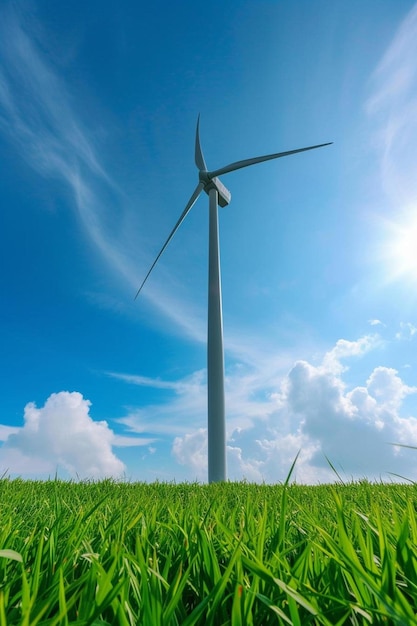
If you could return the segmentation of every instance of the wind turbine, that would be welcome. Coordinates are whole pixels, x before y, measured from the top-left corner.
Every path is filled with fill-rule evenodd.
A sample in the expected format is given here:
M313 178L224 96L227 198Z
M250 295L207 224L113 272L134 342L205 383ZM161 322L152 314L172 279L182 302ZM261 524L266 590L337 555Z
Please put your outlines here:
M226 481L226 446L223 337L221 287L218 224L218 206L225 207L230 203L231 194L221 182L218 177L224 174L259 163L330 145L332 142L307 147L238 161L215 170L208 171L200 143L199 120L198 115L195 144L195 162L199 172L199 181L186 206L143 280L136 294L136 299L156 264L203 190L209 195L209 262L208 295L207 373L208 395L208 482Z

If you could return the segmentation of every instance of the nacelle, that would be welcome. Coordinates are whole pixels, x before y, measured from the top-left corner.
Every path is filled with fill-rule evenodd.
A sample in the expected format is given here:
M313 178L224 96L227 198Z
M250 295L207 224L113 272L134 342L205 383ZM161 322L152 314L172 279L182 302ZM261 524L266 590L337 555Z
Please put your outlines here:
M231 199L231 194L229 190L223 185L219 178L215 177L209 180L211 181L204 187L207 194L209 194L210 189L214 187L218 193L218 203L220 207L225 207L230 203Z

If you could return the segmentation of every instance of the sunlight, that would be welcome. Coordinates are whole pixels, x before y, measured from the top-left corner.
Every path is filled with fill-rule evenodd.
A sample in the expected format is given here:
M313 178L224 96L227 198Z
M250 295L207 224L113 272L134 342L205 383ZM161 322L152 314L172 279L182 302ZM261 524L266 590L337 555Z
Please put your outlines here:
M417 216L414 214L412 219L401 223L391 223L389 229L384 255L389 265L389 273L394 277L407 276L412 279L417 279Z

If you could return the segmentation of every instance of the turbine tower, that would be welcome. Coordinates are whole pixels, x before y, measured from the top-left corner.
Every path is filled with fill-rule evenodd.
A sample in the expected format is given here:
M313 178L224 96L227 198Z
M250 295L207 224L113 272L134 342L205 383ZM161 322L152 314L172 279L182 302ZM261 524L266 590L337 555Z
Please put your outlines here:
M218 206L225 207L230 203L231 195L218 177L224 174L259 163L330 145L332 142L307 147L238 161L215 170L208 171L201 147L199 129L199 116L196 129L195 150L195 162L199 172L199 181L186 206L143 280L135 296L137 298L153 269L183 221L195 203L203 190L209 195L209 255L207 365L208 407L208 479L210 483L227 480L226 459L225 397L224 390L224 362L221 282L218 225Z

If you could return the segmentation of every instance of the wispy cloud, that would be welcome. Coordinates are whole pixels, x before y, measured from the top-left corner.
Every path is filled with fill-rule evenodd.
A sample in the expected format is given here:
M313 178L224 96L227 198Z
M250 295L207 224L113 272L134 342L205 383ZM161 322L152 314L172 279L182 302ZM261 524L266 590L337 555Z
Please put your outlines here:
M0 130L28 165L44 177L61 181L72 193L73 203L86 234L106 263L109 273L123 279L125 293L133 299L141 274L151 262L145 253L140 231L132 235L132 223L139 227L124 193L97 155L105 147L98 142L91 123L88 129L78 112L83 107L54 66L52 59L43 52L42 35L32 15L24 15L16 11L12 2L0 8ZM205 316L185 299L181 300L169 287L171 281L167 280L163 290L155 279L142 296L164 316L168 317L175 329L194 341L201 342L205 340Z
M58 180L69 190L82 227L96 252L104 260L109 276L118 278L112 284L114 288L111 294L88 294L99 306L122 309L126 314L134 315L138 303L132 303L141 278L153 260L147 254L144 236L140 228L140 205L136 206L137 198L128 199L122 183L114 179L105 163L110 162L111 157L100 158L106 151L105 136L94 130L96 121L82 118L82 103L70 89L54 62L52 54L45 54L45 33L38 27L32 14L25 15L14 10L12 2L0 8L0 130L30 167L46 178ZM168 318L170 332L177 333L194 342L204 344L206 340L206 310L198 304L184 286L175 281L167 265L161 265L141 296L157 313L151 322L166 327ZM246 363L257 363L262 352L268 357L270 346L262 345L260 337L250 336L247 329L237 329L226 332L225 347L228 355ZM119 293L121 284L127 301L115 304L113 293Z
M60 180L70 188L82 222L88 234L110 265L115 266L128 278L131 271L120 253L106 235L103 223L104 208L98 186L105 186L108 192L118 193L116 185L99 161L93 139L83 126L76 113L65 84L42 53L38 42L21 21L10 4L1 11L0 30L0 126L2 131L31 167L43 176ZM32 21L31 26L36 30L36 26Z
M410 340L417 336L417 327L413 324L409 322L400 322L400 331L396 332L395 338L399 340Z
M168 438L174 435L186 433L191 427L205 426L206 398L206 372L202 370L175 382L165 381L133 375L115 374L118 378L126 381L127 383L172 391L173 395L167 401L149 405L142 408L132 408L127 415L116 420L120 424L126 427L128 432L155 435Z
M186 387L182 381L178 382L164 381L159 378L153 378L137 375L126 374L113 372L109 372L108 375L114 378L136 385L145 387L149 387L159 389L167 389L177 391L179 391Z
M377 325L385 326L385 325L381 320L377 319L371 319L367 322L372 326L379 326Z
M124 425L130 432L169 437L183 435L195 428L205 428L207 416L207 371L202 369L176 381L170 381L133 374L119 373L110 373L111 376L130 384L162 390L166 390L167 394L162 401L138 408L131 408L126 416L119 418L117 422ZM250 357L227 367L225 382L226 406L228 417L226 426L230 437L235 430L251 428L257 421L265 421L276 409L276 399L275 394L279 380L286 374L294 362L294 352L283 352L277 356L265 351L255 357L255 351L249 351Z
M371 93L366 104L366 109L377 130L378 153L382 154L381 163L381 181L385 189L397 206L401 207L413 201L417 194L417 179L415 175L417 160L415 147L417 139L417 67L415 61L417 57L417 5L415 5L400 25L375 71L371 81Z

